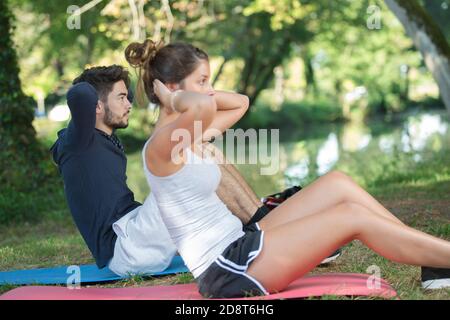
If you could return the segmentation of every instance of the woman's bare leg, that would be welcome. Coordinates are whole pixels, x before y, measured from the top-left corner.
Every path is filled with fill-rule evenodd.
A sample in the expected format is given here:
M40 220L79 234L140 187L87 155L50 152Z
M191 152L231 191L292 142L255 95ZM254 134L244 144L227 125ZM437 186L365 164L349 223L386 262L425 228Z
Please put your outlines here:
M293 281L311 270L336 249L355 239L361 240L367 246L385 258L396 262L413 265L419 265L443 268L450 268L450 242L432 236L404 225L399 224L378 214L375 214L365 207L355 203L345 202L325 210L276 227L264 227L264 243L262 251L249 267L247 273L259 281L270 292L280 291ZM287 208L281 206L273 210L279 210L278 215Z
M403 225L405 224L384 207L374 198L348 176L342 172L334 170L322 176L283 202L279 207L287 209L275 214L268 214L266 221L267 225L276 226L316 213L335 206L340 203L347 201L358 203L366 207L371 211L395 222Z

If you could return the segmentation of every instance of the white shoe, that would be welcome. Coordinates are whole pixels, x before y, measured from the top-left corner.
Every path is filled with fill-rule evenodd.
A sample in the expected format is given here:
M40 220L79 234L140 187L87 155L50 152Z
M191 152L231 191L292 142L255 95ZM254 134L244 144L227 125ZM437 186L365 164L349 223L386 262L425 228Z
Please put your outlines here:
M341 254L341 249L339 249L337 250L328 257L323 260L320 264L326 264L331 262L337 259Z

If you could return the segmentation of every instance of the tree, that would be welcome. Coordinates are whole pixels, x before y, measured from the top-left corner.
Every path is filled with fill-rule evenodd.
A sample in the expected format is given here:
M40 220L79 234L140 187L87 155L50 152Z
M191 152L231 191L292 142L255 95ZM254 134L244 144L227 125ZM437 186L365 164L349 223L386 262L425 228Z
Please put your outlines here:
M420 0L420 4L424 7L426 11L439 27L446 37L447 41L450 41L450 21L449 17L450 11L450 0L431 1L427 0Z
M12 34L13 30L12 23L13 18L8 6L8 1L0 1L0 8L0 124L0 167L2 168L0 172L0 184L2 188L8 189L12 192L19 192L31 188L36 188L39 183L39 179L33 179L37 177L42 177L42 165L40 162L44 156L44 152L37 142L36 133L32 125L34 114L33 104L32 100L24 94L21 88L21 82L19 78L19 68L16 54L12 39Z
M11 37L12 35L12 28L11 24L12 16L5 1L0 2L0 24L2 35L0 38L0 104L1 111L0 124L0 133L2 149L2 155L6 150L10 150L18 145L25 147L36 142L35 137L35 132L32 125L33 115L33 109L29 99L23 94L19 77L19 71L16 54ZM2 166L3 169L8 166Z
M72 79L89 64L94 63L97 58L105 55L105 50L114 50L122 43L106 36L108 30L107 23L115 20L100 14L106 3L101 3L97 6L83 13L78 26L72 25L70 14L73 6L81 7L85 0L63 0L52 2L45 0L9 0L9 7L15 17L15 24L20 32L14 33L14 39L17 44L16 52L21 65L21 78L27 80L22 87L25 93L37 98L39 92L46 96L50 94L57 94L63 96Z
M385 0L387 5L403 25L408 35L413 41L415 46L421 53L427 67L430 71L438 85L442 99L449 113L450 113L450 47L445 37L437 25L420 5L416 0Z

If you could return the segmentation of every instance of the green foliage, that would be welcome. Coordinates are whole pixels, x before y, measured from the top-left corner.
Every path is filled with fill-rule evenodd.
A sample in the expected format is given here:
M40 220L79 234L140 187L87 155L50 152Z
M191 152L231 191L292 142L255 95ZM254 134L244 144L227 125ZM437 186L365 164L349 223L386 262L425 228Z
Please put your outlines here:
M250 110L249 115L238 123L238 126L244 128L283 128L283 130L296 129L309 125L327 122L337 122L344 121L341 108L334 102L329 99L321 97L322 98L308 99L300 101L285 101L279 108L279 110L273 110L271 106L261 101L257 102Z
M274 30L278 30L282 29L284 25L291 25L295 24L297 20L300 20L307 16L312 11L310 5L303 4L299 1L295 0L256 0L247 7L245 8L243 12L245 16L249 16L258 12L266 12L271 14L271 28Z
M385 113L389 111L401 111L404 106L402 96L407 89L407 84L400 71L401 65L406 65L415 70L421 66L420 54L412 50L412 41L404 36L402 28L392 15L388 15L388 10L382 1L374 1L383 13L380 28L371 30L367 28L365 19L370 16L366 14L367 6L353 3L353 11L361 12L362 22L350 24L335 24L333 28L316 36L317 43L312 44L310 50L316 54L314 63L317 69L316 76L322 80L319 84L319 91L330 93L341 99L349 92L358 86L364 86L367 91L367 100L371 113ZM336 38L336 33L342 35Z
M34 141L28 141L34 137L34 132L30 124L33 119L33 107L28 98L22 93L21 84L18 76L19 72L18 64L16 55L11 37L12 30L11 21L13 18L7 6L7 3L3 1L0 5L0 29L5 30L5 34L0 37L0 102L1 112L0 123L1 137L5 139L9 137L19 137L21 142L27 144ZM2 141L2 147L9 148L9 141Z
M0 39L0 147L1 151L0 156L0 184L2 188L0 195L0 223L18 218L29 217L37 213L34 209L35 205L29 202L28 193L34 191L40 187L44 181L53 175L54 171L46 157L45 151L36 139L36 134L32 124L34 111L31 99L23 94L19 77L19 71L16 54L11 37L12 31L12 16L5 1L1 1L0 6L0 29L6 31Z
M8 171L19 172L13 179L14 184L10 183L7 187L1 190L0 195L0 224L20 223L25 221L32 222L36 222L48 216L48 213L66 209L67 205L65 201L63 181L56 175L56 168L48 161L42 161L42 165L50 165L54 168L44 168L49 171L49 177L42 179L42 174L39 175L29 176L29 172L20 172L18 167L10 167Z
M187 41L203 48L212 56L224 59L218 73L218 88L226 84L226 89L236 90L249 96L252 102L256 101L262 92L273 87L273 69L296 57L300 57L308 67L301 71L308 87L300 89L307 91L313 87L314 93L320 96L326 93L334 94L334 100L341 102L343 95L357 86L364 86L368 89L369 109L374 112L400 111L407 100L405 82L400 75L399 69L402 64L409 65L412 71L421 71L420 78L427 77L421 70L422 62L419 54L411 49L413 45L382 0L347 1L305 0L239 0L198 2L187 0L170 1L170 8L164 8L160 2L148 1L138 8L145 17L139 26L140 33L136 34L132 22L135 17L128 1L104 1L82 14L80 29L70 29L66 26L68 17L67 8L71 5L84 6L85 1L62 0L54 3L43 0L31 1L10 0L22 31L15 36L19 45L19 55L23 68L21 76L27 80L24 84L24 91L35 96L43 93L63 97L71 80L87 65L115 63L126 64L123 55L124 47L132 41L149 37L159 37L173 41ZM369 30L366 26L369 15L367 10L371 4L381 8L382 26L380 30ZM424 7L445 26L445 11L439 6L425 2ZM232 72L237 75L232 82L222 74L222 67L233 65Z

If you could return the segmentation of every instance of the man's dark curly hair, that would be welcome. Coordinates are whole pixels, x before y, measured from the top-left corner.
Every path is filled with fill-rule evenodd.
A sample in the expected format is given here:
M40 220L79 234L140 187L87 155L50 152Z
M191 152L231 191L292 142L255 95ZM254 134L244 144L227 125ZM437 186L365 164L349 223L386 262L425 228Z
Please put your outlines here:
M87 82L93 86L96 90L100 99L103 101L106 101L108 95L112 90L114 84L122 79L124 81L127 88L129 88L130 82L129 73L124 67L117 65L112 65L110 66L102 66L94 67L84 70L82 74L73 80L73 84L76 84L80 82Z

